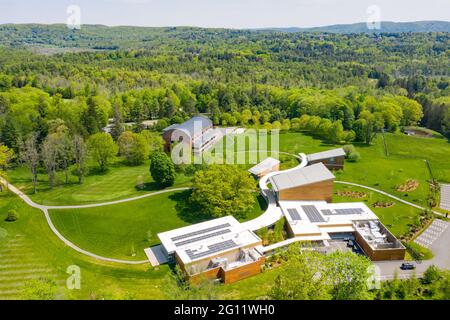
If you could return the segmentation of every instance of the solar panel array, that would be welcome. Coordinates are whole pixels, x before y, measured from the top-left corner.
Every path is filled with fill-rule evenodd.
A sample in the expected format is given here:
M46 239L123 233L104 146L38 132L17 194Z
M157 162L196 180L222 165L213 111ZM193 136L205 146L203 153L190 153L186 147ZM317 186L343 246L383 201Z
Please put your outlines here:
M324 209L326 210L321 210L321 211L323 214L328 216L329 215L333 215L332 211L328 209Z
M226 224L223 224L208 228L192 232L178 236L171 238L172 241L176 241L199 235L202 234L214 231L228 227L230 227L230 224L228 223L224 223Z
M321 215L320 214L320 213L315 206L311 205L307 206L302 206L302 208L310 221L310 222L315 223L321 222L325 222L325 221Z
M337 209L335 210L336 214L341 215L353 215L362 214L364 212L363 209L359 208L352 208L348 209Z
M229 240L217 243L208 246L208 250L200 252L197 252L197 250L192 250L190 249L186 250L186 253L191 260L192 260L208 256L218 252L237 247L237 244L232 240Z
M225 229L216 232L204 235L198 237L192 238L180 242L174 243L176 244L174 245L178 247L183 245L192 243L207 239L213 237L229 233L232 231L229 229Z
M298 209L292 208L288 208L290 209L287 209L289 216L290 214L291 219L295 221L302 220L300 215L297 210Z

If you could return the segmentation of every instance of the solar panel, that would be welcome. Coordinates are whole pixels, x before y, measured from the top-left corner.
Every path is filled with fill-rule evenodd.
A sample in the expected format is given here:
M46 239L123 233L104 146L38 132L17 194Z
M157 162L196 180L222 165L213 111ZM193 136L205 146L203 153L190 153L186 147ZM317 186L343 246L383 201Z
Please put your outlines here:
M213 237L221 235L228 233L232 232L231 231L230 229L225 229L216 232L193 238L188 239L180 242L175 243L175 247L176 245L178 247L183 245L192 243L207 239Z
M363 212L364 211L360 208L351 208L349 209L336 209L336 214L341 215L353 215L362 214Z
M190 249L186 250L187 255L188 255L191 260L196 259L214 254L214 253L237 247L237 244L232 240L228 240L222 242L216 243L208 246L208 250L201 252L197 252L197 250L192 250Z
M176 241L180 240L194 236L209 232L221 229L228 227L230 227L230 224L228 223L224 223L226 224L223 224L208 228L192 232L178 236L171 238L172 241Z
M325 222L325 221L315 206L311 205L309 206L302 206L302 208L306 214L310 222L314 223L321 222Z
M292 208L288 208L290 209L287 209L289 216L290 214L291 219L295 221L300 220L301 220L301 217L297 210L298 209Z
M331 210L327 209L323 210L320 211L325 215L332 215L333 214Z

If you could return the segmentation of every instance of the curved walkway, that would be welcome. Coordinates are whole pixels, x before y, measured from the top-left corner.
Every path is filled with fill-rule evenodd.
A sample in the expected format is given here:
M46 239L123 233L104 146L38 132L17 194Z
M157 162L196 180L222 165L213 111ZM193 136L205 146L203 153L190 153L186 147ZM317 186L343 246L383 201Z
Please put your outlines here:
M274 194L268 186L268 182L270 178L281 173L285 173L299 169L305 167L308 163L306 154L300 154L299 156L293 155L302 162L296 167L281 171L272 172L266 175L260 179L259 184L260 189L261 193L266 200L268 205L268 207L264 213L258 217L252 220L242 223L243 228L245 228L254 231L267 227L274 225L277 221L281 219L283 215L281 209L277 205L276 199Z
M133 265L143 264L148 263L148 260L136 261L123 260L104 257L87 251L77 246L65 238L55 227L50 217L48 210L51 209L59 210L64 209L80 209L98 207L119 204L142 199L160 194L171 192L183 191L191 189L190 187L175 188L163 190L131 198L101 203L82 205L60 206L49 206L38 204L31 200L27 195L4 179L0 177L0 182L7 186L9 190L17 195L30 206L41 210L44 214L48 224L55 235L68 246L80 253L102 261L110 262ZM259 184L261 193L268 203L268 208L262 215L252 220L246 222L241 225L246 228L255 231L275 224L282 216L281 210L276 204L275 196L267 185L269 178L278 174L302 168L307 165L307 158L305 154L299 154L299 156L287 153L282 153L297 157L301 162L299 165L293 168L281 171L272 172L260 179ZM343 181L335 181L335 183L349 185L366 189L384 195L404 204L408 205L421 210L427 209L420 206L404 200L398 197L377 189L359 184ZM436 211L432 211L435 215L444 216L446 215Z
M97 255L81 248L77 246L65 238L55 227L50 217L48 210L51 209L78 209L105 206L133 201L165 193L188 190L191 188L187 187L168 189L136 197L120 200L96 204L72 206L47 206L36 203L25 194L21 190L10 184L4 179L0 177L0 182L7 186L7 188L18 196L31 207L41 210L44 214L47 223L54 234L63 242L68 246L78 252L92 258L107 262L134 265L145 264L149 262L148 260L134 261L125 260L109 258Z

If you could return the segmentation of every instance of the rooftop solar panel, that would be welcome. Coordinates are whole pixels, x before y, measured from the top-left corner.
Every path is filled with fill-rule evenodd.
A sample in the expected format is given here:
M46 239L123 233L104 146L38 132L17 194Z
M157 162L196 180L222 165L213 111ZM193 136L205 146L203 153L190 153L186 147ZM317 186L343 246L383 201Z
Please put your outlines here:
M307 206L302 206L302 208L310 221L310 222L314 223L321 222L325 222L325 221L321 215L320 214L320 213L315 206L311 205Z
M327 209L323 210L321 210L322 214L327 215L332 215L333 214L331 210Z
M288 213L292 220L296 221L301 220L301 217L297 210L298 209L293 208L289 208L288 210L287 208Z
M364 211L360 208L351 208L349 209L336 209L336 214L341 215L353 215L362 214L363 212Z
M180 246L196 242L210 238L221 235L226 234L231 232L231 230L229 229L223 229L225 230L220 230L216 232L212 233L211 233L197 237L188 239L186 240L175 243L175 246L179 247Z
M228 227L230 227L230 224L228 223L224 223L226 224L223 224L208 228L192 232L178 236L171 238L172 241L177 241L191 237L206 233L214 231Z
M216 243L208 246L208 250L200 252L197 252L197 250L192 250L190 249L186 250L187 255L188 255L191 260L200 258L208 256L218 252L237 247L237 244L232 240L228 240L222 242Z

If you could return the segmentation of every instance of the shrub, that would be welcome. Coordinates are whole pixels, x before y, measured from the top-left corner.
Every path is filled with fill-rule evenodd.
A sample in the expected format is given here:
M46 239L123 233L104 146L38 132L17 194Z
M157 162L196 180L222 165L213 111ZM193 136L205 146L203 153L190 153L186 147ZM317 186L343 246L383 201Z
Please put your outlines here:
M361 157L359 153L355 151L355 152L350 153L348 157L348 160L351 162L357 162L359 161Z
M356 150L354 146L355 145L349 144L351 145L347 145L343 146L343 149L346 154L346 158L348 158L350 154L356 152Z
M173 185L175 181L175 169L174 165L172 161L165 153L161 152L156 152L151 155L150 173L152 177L158 185L164 187L168 187Z
M12 222L17 221L19 217L17 211L12 209L8 211L7 216L5 220L5 221Z

